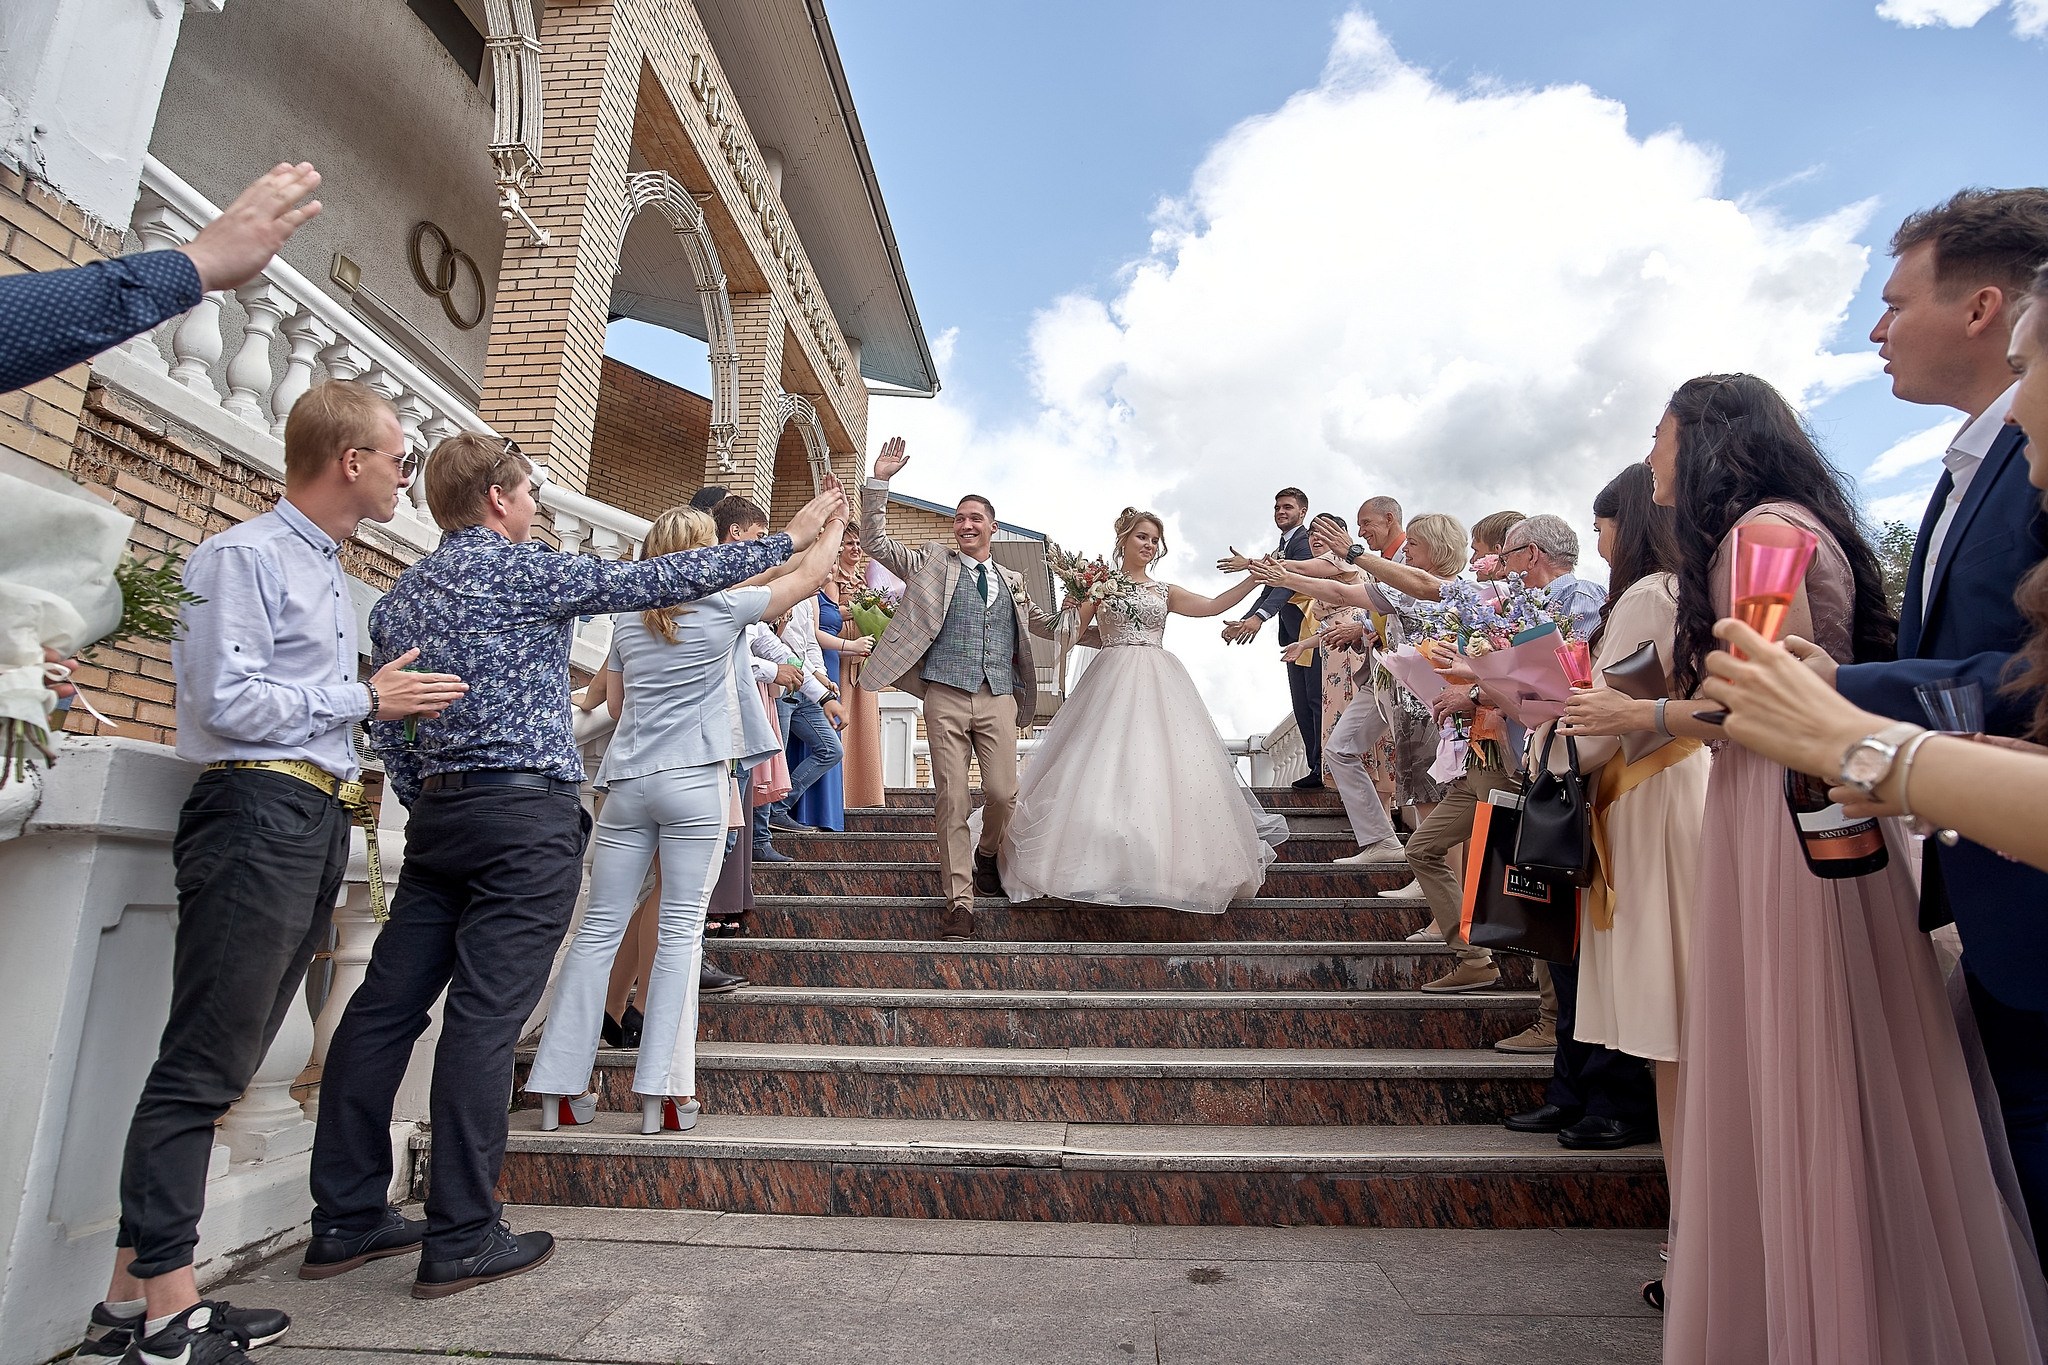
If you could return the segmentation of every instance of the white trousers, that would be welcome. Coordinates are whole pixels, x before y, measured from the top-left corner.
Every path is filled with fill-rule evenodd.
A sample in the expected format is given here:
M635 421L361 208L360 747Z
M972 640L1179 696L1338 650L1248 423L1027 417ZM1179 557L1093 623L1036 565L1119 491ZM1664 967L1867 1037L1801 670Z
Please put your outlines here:
M1382 797L1374 787L1364 765L1364 758L1388 731L1388 722L1379 711L1379 700L1374 692L1361 688L1345 706L1323 746L1323 768L1335 781L1356 840L1362 848L1394 836L1394 829Z
M731 784L726 763L670 770L612 781L596 828L589 903L558 978L554 1002L526 1089L535 1094L581 1094L590 1082L612 964L631 919L645 875L658 849L662 875L657 947L646 981L642 1036L633 1090L645 1096L694 1096L696 1041L706 908L723 860Z

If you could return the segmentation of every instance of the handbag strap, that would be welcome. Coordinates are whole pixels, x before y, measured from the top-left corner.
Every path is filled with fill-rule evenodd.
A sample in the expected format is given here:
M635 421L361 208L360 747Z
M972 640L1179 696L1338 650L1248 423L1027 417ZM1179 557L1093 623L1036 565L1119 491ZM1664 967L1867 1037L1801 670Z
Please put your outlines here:
M1547 732L1538 760L1538 773L1548 771L1548 763L1552 744L1557 736L1560 723L1553 723ZM1568 770L1573 777L1581 776L1574 735L1566 734ZM1538 774L1531 774L1532 778Z

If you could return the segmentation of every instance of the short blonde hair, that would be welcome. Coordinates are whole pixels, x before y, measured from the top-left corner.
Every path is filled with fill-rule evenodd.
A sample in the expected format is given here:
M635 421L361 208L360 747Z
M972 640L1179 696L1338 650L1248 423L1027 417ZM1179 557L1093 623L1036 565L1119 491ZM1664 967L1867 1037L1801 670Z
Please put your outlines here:
M428 507L436 523L445 531L455 531L482 524L487 513L489 489L506 486L506 478L531 478L533 466L510 440L466 431L441 442L427 458L423 474Z
M663 554L707 547L718 543L716 523L712 517L700 509L685 505L670 508L657 516L643 542L640 558L645 559ZM687 606L678 604L641 612L642 622L649 631L671 646L679 641L674 623L692 609Z
M1421 546L1430 556L1430 564L1418 566L1441 577L1454 577L1465 561L1468 536L1465 526L1454 517L1440 513L1424 513L1411 519L1406 528L1406 535L1411 543Z
M389 401L358 381L330 380L311 387L297 399L287 417L284 435L286 482L301 482L318 476L323 467L350 449L378 449L384 434L381 428L386 418L396 421L396 411Z

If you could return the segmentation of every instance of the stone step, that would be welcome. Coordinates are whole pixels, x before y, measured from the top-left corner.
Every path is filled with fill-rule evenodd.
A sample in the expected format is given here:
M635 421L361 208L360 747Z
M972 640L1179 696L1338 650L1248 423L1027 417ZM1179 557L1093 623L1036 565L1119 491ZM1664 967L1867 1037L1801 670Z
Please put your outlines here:
M1331 787L1305 790L1282 786L1252 788L1254 796L1267 810L1288 812L1317 810L1342 812L1340 795ZM896 809L932 809L937 801L934 788L890 788L885 793L885 807ZM982 798L978 788L972 792L973 803L979 805Z
M1193 951L1179 944L1040 942L1031 941L970 943L859 939L741 938L712 941L711 952L718 966L760 985L933 989L1256 991L1412 990L1451 969L1456 958L1441 945L1332 942L1221 942ZM1528 959L1499 957L1504 987L1527 988L1533 983Z
M885 834L889 833L932 834L934 817L930 808L849 808L845 813L845 832L851 834ZM1285 812L1290 831L1299 834L1349 834L1350 826L1341 808L1331 810L1317 809ZM777 847L783 847L781 841L789 835L777 833Z
M1532 993L1497 990L1443 996L1412 992L1085 992L1010 990L932 990L754 986L703 1001L699 1037L715 1041L918 1047L1395 1048L1484 1049L1534 1022L1536 998Z
M1549 1056L1517 1057L1486 1050L1414 1049L942 1049L727 1042L702 1044L697 1057L697 1092L709 1113L817 1117L1175 1124L1487 1124L1539 1104L1553 1065ZM603 1112L638 1112L639 1099L632 1089L635 1050L599 1049L596 1062L596 1093ZM524 1048L515 1084L522 1088L533 1049ZM536 1100L517 1089L518 1107L536 1108Z
M1668 1214L1660 1151L1654 1144L1610 1153L1567 1152L1551 1138L1484 1126L1194 1126L799 1118L707 1113L692 1132L641 1137L633 1114L601 1114L593 1125L541 1134L532 1111L513 1114L499 1196L512 1202L541 1205L707 1209L749 1213L1209 1225L1322 1225L1485 1228L1662 1226ZM412 1139L430 1158L416 1165L415 1196L431 1181L431 1134Z
M829 897L858 897L879 896L932 897L943 895L941 871L935 863L879 861L867 863L755 863L755 888L758 895ZM1326 864L1278 863L1268 869L1260 894L1268 897L1329 899L1370 897L1408 882L1413 874L1404 861L1337 867Z
M1221 941L1272 940L1388 942L1401 940L1430 921L1426 901L1367 896L1341 899L1261 898L1237 902L1221 915L1200 915L1167 910L1096 907L1056 903L1021 908L995 899L976 902L976 941L1211 943ZM746 922L749 935L770 938L936 940L945 902L937 896L794 896L769 894L764 888ZM708 949L714 956L741 939L713 939Z
M928 818L922 828L903 832L822 832L805 834L777 831L772 836L776 848L799 861L828 864L897 862L936 865L938 861L938 841ZM1348 834L1329 832L1290 832L1290 838L1278 847L1279 862L1328 865L1335 859L1356 853L1360 845Z

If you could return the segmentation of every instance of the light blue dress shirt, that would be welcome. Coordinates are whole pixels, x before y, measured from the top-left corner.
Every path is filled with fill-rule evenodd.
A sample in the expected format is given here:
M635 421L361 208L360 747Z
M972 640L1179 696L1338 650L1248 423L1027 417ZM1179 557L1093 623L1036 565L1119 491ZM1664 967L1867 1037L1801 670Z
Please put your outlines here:
M757 686L740 658L740 636L761 617L769 601L769 588L753 587L718 592L697 602L675 622L678 641L670 645L648 630L638 614L617 617L611 657L623 678L624 698L619 722L603 759L596 785L666 770L762 758L779 747L758 708L745 706L739 689Z
M184 632L171 649L177 685L178 755L197 764L234 760L304 760L345 781L361 774L349 727L368 715L369 693L359 680L356 620L336 542L291 504L282 498L274 509L200 543L187 561L183 576L186 587L206 600L183 608Z

